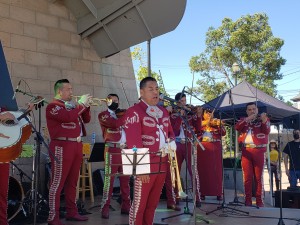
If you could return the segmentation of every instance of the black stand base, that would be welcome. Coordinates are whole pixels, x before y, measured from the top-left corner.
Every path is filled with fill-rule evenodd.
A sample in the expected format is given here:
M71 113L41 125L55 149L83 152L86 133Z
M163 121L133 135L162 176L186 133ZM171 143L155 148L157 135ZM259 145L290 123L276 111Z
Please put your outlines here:
M249 215L249 212L245 211L230 207L229 208L225 202L223 202L222 205L211 211L207 212L206 211L206 215L208 215L214 212L219 210L223 210L224 211L226 209L228 209L232 211L236 211L240 213L243 213Z
M235 196L233 201L228 203L228 205L239 206L243 206L244 204L244 203L239 201L237 196Z
M189 208L188 207L184 207L184 212L179 214L174 215L167 217L161 218L161 221L163 221L167 219L172 218L183 215L188 215L193 216L193 213L191 213ZM203 221L208 224L209 224L209 221L205 219L202 217L198 217L198 219Z
M278 225L285 225L285 224L282 218L279 218Z

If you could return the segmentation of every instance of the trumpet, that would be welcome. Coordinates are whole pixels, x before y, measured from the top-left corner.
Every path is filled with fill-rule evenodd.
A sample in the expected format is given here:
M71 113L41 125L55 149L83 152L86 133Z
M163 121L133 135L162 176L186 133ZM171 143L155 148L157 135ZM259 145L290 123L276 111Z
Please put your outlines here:
M102 102L106 102L109 107L112 103L112 100L108 98L103 99L92 97L89 102L89 105L92 106L101 106L102 104ZM77 96L73 95L71 96L74 97L76 102L78 102L78 101L81 96Z
M168 155L170 166L170 170L172 185L174 189L177 181L178 195L179 197L183 199L187 197L187 194L183 191L181 181L181 179L179 171L177 159L176 152L169 147L168 151Z

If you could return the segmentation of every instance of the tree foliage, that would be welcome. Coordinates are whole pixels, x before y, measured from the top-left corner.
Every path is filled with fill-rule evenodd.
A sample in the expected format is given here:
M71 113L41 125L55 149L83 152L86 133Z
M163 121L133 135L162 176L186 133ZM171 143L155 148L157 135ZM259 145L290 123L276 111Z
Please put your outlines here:
M146 56L145 52L143 50L140 46L135 46L131 52L131 56L133 60L139 63L139 66L136 75L136 79L139 81L148 76L148 67L145 60ZM168 96L169 96L166 92L163 83L162 78L160 74L156 72L151 70L151 76L156 79L159 85L160 92Z
M218 96L233 85L233 80L237 79L238 83L245 80L270 95L275 96L277 93L274 81L282 79L282 74L279 72L282 65L287 61L280 56L280 50L284 43L282 39L274 37L272 33L271 28L268 22L268 15L259 13L252 15L246 15L235 21L228 18L224 18L220 27L215 29L211 26L206 34L206 49L197 56L191 57L189 64L191 71L198 73L203 78L197 81L197 86L195 91L203 95L203 98L208 101ZM240 72L235 74L232 71L232 65L235 63L239 64Z

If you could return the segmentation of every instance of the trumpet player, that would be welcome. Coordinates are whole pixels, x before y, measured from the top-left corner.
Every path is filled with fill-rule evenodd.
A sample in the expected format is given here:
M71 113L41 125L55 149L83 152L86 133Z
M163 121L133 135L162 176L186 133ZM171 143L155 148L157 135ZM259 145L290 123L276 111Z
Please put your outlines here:
M72 86L67 79L61 79L56 82L54 86L55 97L51 103L46 107L46 117L47 125L51 139L49 147L52 154L50 154L51 162L52 178L49 193L49 210L48 225L62 225L62 224L59 218L60 196L62 189L64 188L66 207L66 220L83 221L88 220L88 217L79 215L75 201L76 195L76 189L82 158L82 146L81 137L86 135L84 124L89 122L91 118L89 103L91 96L87 94L81 96L77 103L72 101ZM53 156L57 157L55 160Z
M241 160L244 179L245 201L246 206L252 206L252 183L253 177L255 178L256 188L255 192L256 198L256 203L257 207L263 207L264 205L262 197L262 181L263 183L262 175L264 163L264 155L266 151L267 147L268 140L268 136L270 132L270 121L266 114L267 113L262 113L259 120L257 121L258 109L255 102L251 102L246 105L247 118L241 118L235 126L235 128L239 133L238 141L242 151L242 156Z
M106 161L105 174L110 170L111 175L115 174L118 172L122 172L122 166L121 149L125 147L126 139L125 133L122 127L123 125L123 117L118 118L116 112L119 107L119 98L117 94L110 94L106 97L112 101L107 105L108 109L98 114L98 118L102 131L104 141L106 145L105 150L112 154L108 155L109 158L105 159ZM103 190L103 196L101 206L101 210L102 218L107 219L109 218L109 213L110 199L112 194L113 188L114 176L109 176L109 174L105 178ZM121 214L129 214L130 206L130 197L129 176L120 176L120 185L122 202L121 207ZM118 164L118 166L114 165L110 166L110 164ZM120 153L118 154L113 154L114 153Z

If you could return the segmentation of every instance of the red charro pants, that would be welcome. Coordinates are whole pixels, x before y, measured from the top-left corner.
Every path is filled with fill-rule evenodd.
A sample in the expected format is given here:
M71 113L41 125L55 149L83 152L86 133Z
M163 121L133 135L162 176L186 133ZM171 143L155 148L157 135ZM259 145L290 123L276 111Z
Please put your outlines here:
M121 148L109 147L108 152L113 154L109 154L108 155L111 166L109 166L109 168L104 167L109 171L105 171L105 174L110 175L105 177L104 187L103 192L103 197L101 206L102 210L109 210L111 195L112 195L114 179L117 172L121 172L121 174L123 170L122 167L122 163ZM121 211L129 211L130 209L130 190L129 183L130 177L128 176L121 176L119 177L120 181L120 186L122 202Z
M67 212L66 217L71 217L77 214L78 211L75 200L76 200L76 188L79 175L82 158L82 143L66 141L53 140L50 144L50 151L57 157L58 161L54 160L53 156L50 154L51 159L51 163L52 177L51 184L49 192L49 207L50 209L49 214L48 221L55 221L59 220L60 195L63 188L64 188L66 207Z
M245 196L245 200L246 202L250 202L252 198L252 184L253 176L254 176L256 183L256 188L255 192L256 198L256 202L261 203L262 201L262 175L264 163L264 154L266 150L265 148L246 148L242 149L242 166L244 181Z
M159 202L162 189L165 179L166 173L156 174L150 175L150 183L142 183L140 177L136 177L134 188L134 201L130 209L129 222L130 225L152 225L153 223L155 212Z
M4 164L0 164L0 169L1 173L0 178L0 224L3 225L8 225L7 216L8 198L9 177L9 163L2 163Z
M187 147L186 149L186 144L182 144L178 142L176 142L177 148L176 153L178 165L179 171L181 171L181 167L184 160L186 160L188 171L191 178L192 178L191 160L191 144L189 143L187 143Z

